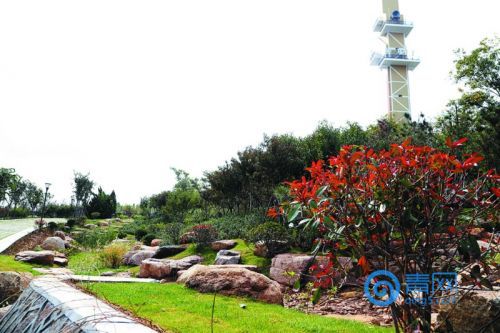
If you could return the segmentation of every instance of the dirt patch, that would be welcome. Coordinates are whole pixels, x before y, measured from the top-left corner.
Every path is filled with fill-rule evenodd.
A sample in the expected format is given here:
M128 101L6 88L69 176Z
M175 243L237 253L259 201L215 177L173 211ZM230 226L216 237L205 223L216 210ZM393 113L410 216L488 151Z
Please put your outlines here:
M33 233L29 234L22 238L17 241L13 244L6 250L2 253L9 255L14 255L19 252L24 251L32 250L38 245L42 244L47 237L52 236L51 232L47 230L40 231L34 231Z

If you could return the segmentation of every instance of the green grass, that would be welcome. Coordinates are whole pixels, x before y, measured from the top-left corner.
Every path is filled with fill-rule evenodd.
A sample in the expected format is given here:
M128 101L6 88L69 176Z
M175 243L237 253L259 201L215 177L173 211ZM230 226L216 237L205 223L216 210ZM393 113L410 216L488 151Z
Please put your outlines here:
M34 265L18 261L15 261L13 257L12 256L4 255L0 255L0 271L7 271L24 272L28 272L34 275L40 275L40 273L36 271L33 270L34 267L42 267L44 266Z
M102 284L82 284L89 291L106 300L130 311L139 317L146 318L169 332L180 332L187 333L210 332L211 311L213 295L209 294L202 294L177 284L154 284L126 283ZM267 304L243 298L219 296L216 297L214 331L227 333L240 332L277 332L281 333L314 332L362 332L392 332L392 329L383 328L348 320L344 320L303 313L276 305ZM246 309L239 308L242 303L246 304Z
M68 268L72 270L75 274L80 275L92 275L96 276L101 274L101 273L110 271L117 272L121 272L130 271L132 275L138 274L139 267L135 267L131 268L123 265L118 268L113 269L105 267L102 263L99 257L99 250L96 251L81 252L71 255L69 258Z

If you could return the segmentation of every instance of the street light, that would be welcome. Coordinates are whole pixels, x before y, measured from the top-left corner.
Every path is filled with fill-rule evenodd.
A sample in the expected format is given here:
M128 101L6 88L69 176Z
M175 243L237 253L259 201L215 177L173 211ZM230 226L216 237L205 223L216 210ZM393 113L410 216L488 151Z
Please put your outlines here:
M51 183L45 183L45 193L43 205L41 215L41 217L40 222L42 226L43 224L43 222L45 210L46 202L48 194L49 187L51 186Z

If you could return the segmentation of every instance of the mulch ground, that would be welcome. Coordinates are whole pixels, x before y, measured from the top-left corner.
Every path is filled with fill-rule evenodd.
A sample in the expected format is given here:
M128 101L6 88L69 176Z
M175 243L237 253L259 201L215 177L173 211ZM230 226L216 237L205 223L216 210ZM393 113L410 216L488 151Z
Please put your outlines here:
M359 291L343 291L333 295L323 294L318 303L313 305L311 301L311 293L307 292L295 292L288 288L285 292L284 303L285 307L297 309L304 312L336 317L340 318L357 320L383 326L392 326L392 319L389 308L376 306L371 303L363 296L363 292Z

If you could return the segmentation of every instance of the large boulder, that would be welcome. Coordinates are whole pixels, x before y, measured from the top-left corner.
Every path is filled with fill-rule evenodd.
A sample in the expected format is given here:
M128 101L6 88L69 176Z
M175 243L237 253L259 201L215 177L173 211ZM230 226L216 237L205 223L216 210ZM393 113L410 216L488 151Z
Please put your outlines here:
M313 257L309 255L303 254L290 254L280 254L276 256L272 259L270 270L270 278L284 285L293 286L296 280L301 278L301 274L312 264Z
M308 269L312 264L321 265L326 265L329 260L325 257L316 257L313 262L313 256L305 254L293 254L288 253L284 254L279 254L272 259L270 270L270 278L284 285L293 286L298 279L302 278L303 274L308 273ZM352 267L352 262L350 258L344 257L339 257L338 260L340 265L348 272ZM308 276L307 279L311 279Z
M241 256L240 252L231 250L220 250L217 254L215 260L215 265L222 265L237 264L240 262Z
M0 271L0 307L4 306L8 304L12 304L29 284L33 277L30 273L25 273L21 274L16 272Z
M456 333L471 333L476 332L493 333L500 332L500 320L497 319L500 312L500 289L490 290L483 290L477 289L471 292L463 292L458 298L458 304L440 305L437 321L440 323L446 319L447 323L441 323L438 331L443 332L451 330Z
M232 248L236 246L237 242L233 240L220 240L212 242L210 246L211 246L212 250L217 251L223 250L227 250Z
M162 246L158 247L154 255L153 254L153 258L157 259L161 259L176 255L177 254L183 252L186 248L185 246L179 245L169 245L165 246Z
M167 259L158 259L152 258L144 260L141 264L140 267L139 277L144 278L153 278L157 279L174 278L177 276L177 272L181 271L186 270L192 266L201 262L202 258L196 255L192 255L179 260Z
M55 253L52 251L24 251L17 253L15 256L15 260L20 261L38 264L45 265L52 265L54 261Z
M216 292L226 295L248 296L268 303L283 304L283 296L279 284L263 275L241 267L230 267L223 265L213 265L209 266L199 265L195 265L183 273L177 281L186 285L187 287L195 289L201 292L205 292L209 293Z
M66 248L65 243L65 241L59 237L47 237L41 245L41 247L45 250L63 250Z
M155 251L145 250L133 250L128 252L124 255L123 262L125 265L134 266L138 266L145 260L152 257L155 253Z

